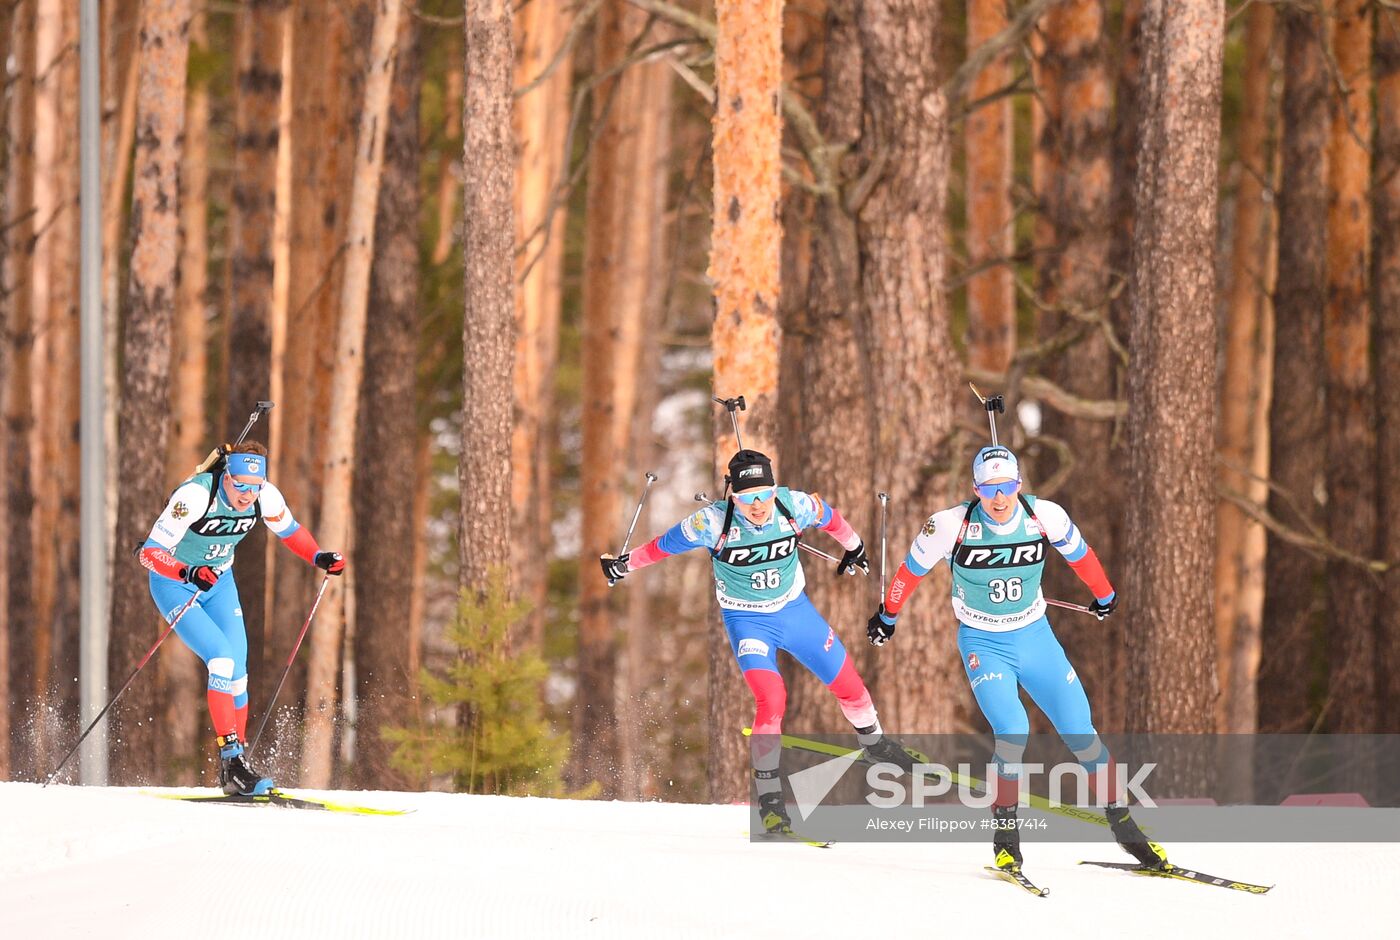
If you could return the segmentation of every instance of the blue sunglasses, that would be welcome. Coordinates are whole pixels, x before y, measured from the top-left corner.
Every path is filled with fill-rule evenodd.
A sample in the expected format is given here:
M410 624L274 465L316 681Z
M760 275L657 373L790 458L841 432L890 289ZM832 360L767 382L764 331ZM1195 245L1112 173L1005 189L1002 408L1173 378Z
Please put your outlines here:
M999 495L1013 496L1022 482L1018 479L997 483L975 484L975 488L981 499L990 500Z
M742 504L749 505L765 500L773 496L776 488L771 486L762 489L744 493L733 493L733 498Z
M242 493L255 492L259 492L263 485L263 482L253 483L242 483L229 477L229 481L235 490Z

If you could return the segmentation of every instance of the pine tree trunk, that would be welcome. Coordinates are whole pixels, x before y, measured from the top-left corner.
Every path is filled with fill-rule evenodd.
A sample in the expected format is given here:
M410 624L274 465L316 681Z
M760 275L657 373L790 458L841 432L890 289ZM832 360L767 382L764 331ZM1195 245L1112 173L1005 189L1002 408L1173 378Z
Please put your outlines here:
M1371 369L1371 315L1369 289L1371 250L1370 152L1371 134L1371 3L1367 0L1336 0L1333 45L1338 77L1347 91L1333 106L1329 145L1327 279L1328 289L1323 331L1326 373L1327 532L1333 542L1365 557L1375 556L1378 523L1375 496L1356 480L1359 467L1367 476L1376 465L1375 384ZM1337 733L1366 733L1375 728L1377 582L1368 571L1331 559L1326 568L1330 677L1328 687L1327 726Z
M859 247L856 220L837 193L817 198L810 229L810 261L805 275L806 293L789 300L783 326L783 477L788 485L819 494L842 513L865 540L872 561L879 549L874 507L877 484L869 456L875 442L874 416L868 391L869 354L863 343ZM844 0L828 4L819 122L828 148L856 148L863 128L862 53L854 3ZM807 564L807 592L817 610L836 629L864 680L872 684L874 660L857 625L862 624L879 602L877 582L833 577L826 562ZM788 696L784 727L796 734L850 731L831 693L794 659L785 674ZM839 556L841 549L818 534L815 539ZM785 296L796 291L796 285L788 284Z
M1144 732L1204 732L1213 729L1215 687L1211 591L1214 532L1214 360L1198 351L1216 349L1215 286L1216 179L1220 125L1220 88L1223 9L1215 0L1149 0L1144 4L1142 117L1133 258L1129 452L1132 469L1125 504L1134 507L1127 520L1123 613L1132 617L1134 641L1128 652L1129 687L1137 691L1127 704L1127 729Z
M747 409L740 417L744 446L776 458L780 327L777 318L781 245L780 206L780 167L782 123L779 107L781 84L781 0L754 0L744 3L724 3L716 9L718 32L715 51L716 105L713 121L714 194L709 275L714 284L716 314L712 334L714 396L725 399L745 396ZM725 632L717 622L709 637L709 781L711 801L726 802L744 798L748 791L748 755L741 729L752 719L751 698L744 689ZM730 416L719 410L713 421L715 467L720 475L736 448Z
M34 426L34 454L43 472L34 477L36 501L33 532L32 567L35 636L31 675L35 696L45 703L44 720L36 723L34 731L40 763L48 763L61 725L76 715L76 684L56 681L56 675L76 675L77 596L66 587L77 580L77 548L61 521L77 516L77 385L71 378L79 373L77 289L77 58L73 51L77 33L77 0L40 4L36 23L35 174L34 179L35 245L32 265L34 330L34 408L44 418Z
M1082 338L1065 352L1057 371L1062 387L1080 398L1103 401L1117 398L1121 363L1104 332L1110 314L1109 295L1114 283L1110 274L1112 171L1111 111L1104 53L1102 0L1071 0L1050 8L1044 20L1046 50L1041 62L1047 95L1046 136L1055 150L1053 164L1057 170L1040 199L1053 233L1054 250L1047 255L1044 272L1057 311L1045 321L1056 330L1077 327ZM1115 579L1122 574L1123 563L1118 550L1124 475L1113 458L1114 426L1109 422L1049 414L1043 427L1069 443L1075 455L1065 504L1080 531ZM1121 624L1080 617L1056 618L1057 633L1086 688L1095 691L1096 719L1111 728L1121 722L1123 635ZM1047 575L1047 586L1055 596L1083 596L1084 586L1063 566L1056 564Z
M665 77L656 67L633 65L615 79L599 84L594 101L594 141L590 159L584 270L582 345L583 427L580 496L594 523L584 527L579 574L579 684L575 702L574 785L582 787L597 779L606 797L616 795L621 761L617 714L619 637L614 625L622 619L623 599L610 590L591 559L618 551L617 521L631 519L622 506L632 497L634 475L622 479L618 467L637 467L628 457L635 407L641 336L655 245L646 238L644 214L653 202L652 180L643 167L654 133L645 114L647 88ZM617 67L648 17L621 0L603 6L595 35L595 58L600 71Z
M1013 209L1011 199L1012 167L1012 98L1003 97L984 103L966 117L965 127L967 215L966 227L967 265L974 272L967 282L968 367L1004 373L1009 367L1016 348L1016 308L1012 266L1008 260L1014 251ZM1008 21L1004 0L971 0L967 10L967 48L970 53L1006 28ZM975 102L998 93L1012 82L1010 57L1003 55L991 62L972 80L968 99Z
M861 10L857 18L865 95L865 128L857 154L862 169L883 158L884 170L857 214L866 335L871 357L875 443L872 463L875 480L891 499L890 545L909 546L921 520L962 493L967 454L953 454L954 394L961 373L953 357L945 292L945 211L949 161L948 114L936 67L942 23L940 4L931 0L903 0ZM950 590L946 568L939 568L922 588L930 602L902 619L899 656L881 661L878 704L884 727L909 733L940 733L954 730L956 706L967 698L957 658L949 652L954 619L944 599Z
M450 256L456 235L455 224L459 199L461 168L461 149L462 75L453 69L446 77L443 108L445 126L443 148L439 158L437 202L437 238L432 254L433 265L443 264ZM529 4L520 11L523 18L546 8L541 4ZM564 107L567 114L567 90ZM563 68L567 82L568 68ZM528 107L522 101L521 109Z
M1224 488L1245 496L1256 488L1246 473L1255 466L1254 426L1260 398L1258 348L1270 318L1266 308L1271 292L1269 251L1273 226L1271 191L1266 202L1265 187L1272 175L1267 140L1270 115L1271 54L1274 18L1273 8L1262 4L1251 7L1246 24L1243 105L1238 126L1239 181L1236 196L1230 286L1226 311L1225 369L1219 407L1221 416L1219 450L1224 462L1219 478ZM1219 499L1215 581L1215 638L1221 694L1217 710L1217 727L1232 733L1253 733L1256 720L1255 690L1261 609L1256 606L1261 593L1251 592L1245 581L1247 545L1258 528L1231 501ZM1254 606L1245 607L1246 595L1256 599Z
M1113 227L1113 237L1110 249L1110 268L1117 287L1124 288L1129 280L1132 263L1131 256L1135 223L1134 205L1141 117L1139 108L1142 59L1142 0L1123 0L1114 97L1114 122L1112 149L1112 166L1111 223ZM1119 337L1127 337L1131 319L1128 289L1119 289L1111 305L1111 322ZM1116 450L1121 461L1121 444Z
M233 172L229 226L230 256L224 428L240 428L257 402L271 395L271 314L274 265L273 244L277 167L280 136L278 117L283 78L281 67L284 30L288 27L288 0L251 0L240 7L235 28L235 95ZM266 614L265 595L268 537L264 528L259 525L240 544L234 565L248 638L248 656L251 663L263 660ZM249 698L261 701L266 675L250 669Z
M1322 341L1327 213L1327 150L1329 81L1319 18L1295 6L1278 10L1285 31L1282 157L1279 209L1278 281L1274 299L1276 343L1270 421L1270 475L1277 488L1269 496L1268 511L1285 524L1304 531L1323 522L1323 512L1315 496L1322 478L1324 425L1321 407ZM1316 586L1323 568L1312 555L1270 534L1267 542L1265 599L1258 684L1258 723L1260 732L1301 732L1312 727L1312 707L1308 700L1318 608Z
M463 396L462 457L459 466L461 502L461 589L482 597L492 575L510 560L510 437L512 409L515 286L512 276L513 240L512 180L514 163L514 145L511 124L511 78L514 55L509 3L504 0L468 0L466 11L466 58L464 88L464 259L466 303L463 338L465 359Z
M342 203L351 147L340 98L346 97L349 6L324 0L298 0L291 25L294 66L292 72L292 170L295 180L289 222L289 320L296 328L282 361L278 387L297 390L273 410L271 452L277 459L277 482L298 520L319 534L321 454L325 438L324 412L329 390L325 349L334 350L334 313L344 256L345 209ZM280 676L312 602L320 573L274 547L272 613L265 632L264 676ZM307 685L308 656L302 652L294 661L266 732L270 737L267 753L276 755L277 763L268 768L284 780L300 769L301 724ZM258 711L267 706L254 700L249 710Z
M371 262L375 249L375 227L401 6L398 0L381 0L375 11L347 223L345 258L329 414L334 416L328 427L323 468L322 510L316 533L323 549L352 553L352 482L367 320ZM305 728L302 759L308 786L327 787L334 771L334 723L337 718L338 689L346 611L344 588L328 591L310 631Z
M8 551L0 550L0 780L10 780L10 708L9 651L12 620L8 606L10 576ZM0 472L5 468L10 445L7 417L10 390L4 377L10 373L13 348L10 331L12 312L8 293L14 282L9 275L10 248L7 238L0 237L0 283L7 286L0 289ZM0 9L0 60L7 63L6 77L8 82L14 7L8 4ZM0 116L0 179L8 178L11 154L10 125L7 116ZM11 533L10 525L7 484L0 486L0 532ZM9 221L9 191L0 187L0 226Z
M386 140L375 239L376 252L370 302L376 313L375 329L367 331L359 435L356 447L354 538L358 563L355 584L355 651L357 755L355 783L368 789L402 789L411 781L388 765L393 748L381 735L384 727L406 724L418 678L410 669L411 654L406 627L410 614L412 567L413 516L405 512L403 498L415 479L418 430L416 411L417 312L419 291L418 244L419 95L421 83L419 30L415 16L400 16L398 54ZM389 483L396 498L384 498Z
M1374 196L1376 334L1376 373L1378 377L1400 376L1400 13L1384 9L1377 19L1375 48L1376 122L1376 182ZM1400 620L1400 568L1393 568L1384 575L1379 606L1378 692L1378 733L1400 732L1400 630L1394 627ZM1400 511L1400 491L1394 478L1400 467L1400 384L1393 380L1377 382L1378 429L1378 513L1381 519L1395 519ZM1378 556L1393 562L1400 557L1400 526L1382 525Z
M14 7L10 49L15 62L9 106L6 116L8 132L5 227L9 249L5 258L4 281L12 292L4 299L8 311L5 341L11 351L0 380L6 384L5 406L6 445L3 453L5 497L13 537L4 541L10 572L29 571L35 497L29 444L34 423L32 388L33 358L32 258L33 254L34 99L35 3L23 2ZM11 778L32 779L40 772L29 727L37 703L31 683L34 649L34 599L30 577L11 577L7 609L12 627L9 633L9 696L5 701L11 717Z
M133 248L130 266L129 312L123 342L120 471L122 486L116 544L124 550L144 540L152 521L152 512L162 505L168 489L163 460L151 460L152 453L164 456L168 448L171 335L178 294L180 171L186 103L186 66L189 48L190 0L149 0L141 5L141 65L132 210ZM154 639L160 623L149 593L147 571L131 562L116 567L112 598L109 688L117 689ZM112 780L126 785L152 782L148 776L155 754L156 682L133 682L120 709L114 711L110 740L122 742L113 753Z
M181 232L179 292L172 333L170 402L171 428L165 479L167 488L187 477L207 452L205 397L207 374L207 332L209 229L208 166L210 105L207 79L194 81L188 89L185 138L182 160L180 200ZM158 740L161 769L173 783L190 786L199 782L192 760L201 748L197 742L205 723L203 664L183 643L171 642L158 660L166 708L163 721L165 732ZM190 22L191 54L206 54L208 43L206 13L195 12Z
M516 280L515 420L512 432L512 573L518 595L530 603L531 611L512 637L513 646L538 648L543 641L547 596L548 561L551 556L551 442L544 429L550 428L559 328L565 211L555 211L547 228L542 230L564 162L563 141L569 113L569 92L572 52L558 61L549 77L516 101L515 130L519 151L515 172ZM572 22L572 14L562 5L528 4L516 13L514 34L519 54L513 78L518 89L540 77L558 51ZM439 197L439 246L444 260L450 247L456 188L452 174L444 169ZM459 138L461 75L454 70L449 77L449 139Z

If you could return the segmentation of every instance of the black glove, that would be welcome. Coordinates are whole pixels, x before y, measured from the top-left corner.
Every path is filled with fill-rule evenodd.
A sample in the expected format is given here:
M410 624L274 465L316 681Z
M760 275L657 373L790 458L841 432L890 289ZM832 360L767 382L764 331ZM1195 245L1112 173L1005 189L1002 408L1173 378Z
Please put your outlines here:
M853 575L858 567L865 575L869 575L869 566L864 543L860 542L855 548L846 551L838 564L835 575L839 577L844 574Z
M1105 603L1101 603L1097 598L1089 607L1089 611L1095 615L1097 619L1101 621L1111 614L1116 608L1118 601L1118 595L1115 593L1111 599Z
M628 561L630 557L630 552L617 557L606 555L600 557L600 563L604 574L608 581L609 587L622 580L628 572Z
M219 574L208 566L192 566L185 569L184 577L187 582L194 585L201 591L207 591L213 588L217 582Z
M869 620L867 626L867 636L871 645L882 646L892 637L896 628L894 623L886 623L881 617L886 613L882 602L875 614Z
M346 566L346 562L340 553L331 551L321 551L314 556L313 565L325 571L330 575L338 576L342 574Z

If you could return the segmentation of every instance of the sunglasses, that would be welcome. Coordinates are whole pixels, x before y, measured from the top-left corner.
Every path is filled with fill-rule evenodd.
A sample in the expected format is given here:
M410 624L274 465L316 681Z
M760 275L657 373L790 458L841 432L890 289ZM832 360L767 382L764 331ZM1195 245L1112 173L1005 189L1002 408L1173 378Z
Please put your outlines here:
M990 500L999 495L1013 496L1020 485L1021 480L1010 480L997 483L974 484L978 494L982 499Z
M229 481L235 490L241 493L259 492L263 484L262 482L254 483L242 483L229 476Z
M775 491L775 487L770 486L762 489L744 493L733 493L733 499L748 506L772 497Z

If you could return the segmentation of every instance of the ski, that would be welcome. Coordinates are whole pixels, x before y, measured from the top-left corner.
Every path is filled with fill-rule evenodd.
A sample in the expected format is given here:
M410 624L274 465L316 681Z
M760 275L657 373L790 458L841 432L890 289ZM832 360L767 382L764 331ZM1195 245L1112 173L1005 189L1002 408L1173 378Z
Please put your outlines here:
M1031 882L1019 868L1009 869L1004 869L993 866L984 866L985 870L1010 883L1017 885L1032 895L1039 897L1048 897L1049 889L1040 887Z
M274 788L270 793L258 795L229 794L192 794L143 792L159 798L193 802L248 806L271 805L288 808L314 810L359 815L393 816L406 815L410 810L385 809L348 804L297 796Z
M1088 865L1124 871L1136 874L1181 880L1209 886L1215 886L1255 894L1265 894L1274 887L1237 881L1188 869L1169 863L1162 869L1154 869L1146 868L1136 863L1089 861L1079 861L1080 865Z
M797 844L802 844L823 849L832 847L835 843L830 841L806 839L800 834L793 832L782 833L782 832L765 833L755 837L746 831L745 835L749 837L751 841L764 842L787 842Z
M1108 821L1102 812L1087 808L1055 803L1035 794L1029 794L1026 798L1029 806L1069 818L1107 828ZM782 747L830 756L841 757L853 756L867 763L862 752L844 746L783 734L781 740ZM954 784L985 791L988 785L981 779L952 772L951 779ZM901 745L906 753L917 763L935 763L930 758L915 749ZM744 728L744 735L752 734L750 728Z

